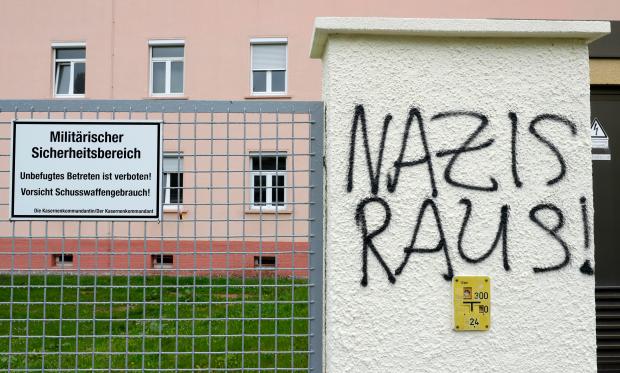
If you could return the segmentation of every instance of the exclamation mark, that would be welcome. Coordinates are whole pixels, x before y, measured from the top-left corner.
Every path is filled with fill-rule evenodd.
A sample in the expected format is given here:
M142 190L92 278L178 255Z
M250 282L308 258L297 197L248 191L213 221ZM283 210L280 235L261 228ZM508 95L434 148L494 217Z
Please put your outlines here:
M590 244L590 236L588 216L587 211L586 198L582 196L580 199L583 226L584 240L584 247L586 252L590 251L589 250ZM580 268L580 272L589 275L593 275L594 273L590 259L586 259Z

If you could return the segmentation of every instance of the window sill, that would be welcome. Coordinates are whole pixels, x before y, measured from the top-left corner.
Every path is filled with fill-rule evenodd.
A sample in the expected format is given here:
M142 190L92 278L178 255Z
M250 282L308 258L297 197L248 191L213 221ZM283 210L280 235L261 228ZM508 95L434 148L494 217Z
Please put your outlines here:
M187 214L189 210L182 205L168 204L170 205L164 205L163 208L163 212L166 213L174 213Z
M264 94L260 95L256 95L246 96L245 99L290 99L293 97L292 96L284 94Z
M144 97L144 99L149 100L189 100L189 97L187 96L182 95L176 96L172 95L168 95L162 96L164 95L160 96L152 96Z
M64 95L59 95L57 94L52 97L55 99L82 99L86 98L86 96L85 94L81 94L69 95L70 94Z
M246 209L245 212L247 214L284 214L288 215L292 214L292 211L287 209L260 209L256 208L258 209Z

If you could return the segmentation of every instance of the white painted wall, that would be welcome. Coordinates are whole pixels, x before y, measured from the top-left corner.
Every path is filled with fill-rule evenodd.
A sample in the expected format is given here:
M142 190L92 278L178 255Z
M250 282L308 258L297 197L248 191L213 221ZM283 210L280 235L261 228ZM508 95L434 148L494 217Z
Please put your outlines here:
M608 23L481 21L477 30L450 22L449 35L440 32L448 23L430 21L434 29L415 27L416 20L388 23L383 20L333 19L323 22L318 19L313 56L323 58L324 98L326 106L325 357L326 372L527 372L583 372L596 370L594 276L579 271L586 259L593 264L592 185L589 128L589 94L587 41L608 30ZM377 196L388 203L392 216L387 229L372 240L392 272L404 261L404 248L410 244L420 207L430 197L438 207L454 275L489 275L492 282L491 329L487 332L455 332L452 328L452 284L441 276L448 271L443 252L413 254L393 285L375 257L368 252L368 286L361 286L363 237L354 217L359 201L372 196L360 128L357 132L352 192L346 192L351 132L355 108L359 103L365 108L373 166L377 161L384 115L391 114ZM391 194L386 187L387 173L394 175L394 163L400 150L407 113L413 107L421 111L439 195L432 198L427 164L402 169L397 189ZM490 123L471 145L476 146L492 138L495 142L484 149L462 154L455 163L451 177L460 182L488 188L495 178L499 188L492 192L469 190L449 184L443 176L450 157L437 157L439 150L458 148L481 122L465 116L431 120L434 115L448 111L468 111L485 115ZM510 270L503 269L501 242L485 261L469 264L460 255L456 245L466 209L460 199L471 199L473 209L463 240L465 254L475 258L487 252L497 232L501 206L509 205L507 252ZM540 204L553 204L563 212L564 225L556 234L567 244L571 262L557 270L535 273L533 268L559 265L566 257L561 244L530 218L531 209ZM529 131L530 123L539 114L559 115L575 125L575 136L569 124L547 119L539 122L534 128L557 148L565 160L566 174L558 183L547 185L560 172L560 165L552 150ZM425 212L416 247L434 247L439 240L431 210ZM518 116L516 151L521 188L516 186L511 167L511 111ZM418 126L414 120L404 160L415 160L423 155ZM369 232L379 228L386 214L378 203L370 203L365 209ZM581 199L586 198L590 247L585 249ZM543 209L536 216L551 229L557 224L557 214Z

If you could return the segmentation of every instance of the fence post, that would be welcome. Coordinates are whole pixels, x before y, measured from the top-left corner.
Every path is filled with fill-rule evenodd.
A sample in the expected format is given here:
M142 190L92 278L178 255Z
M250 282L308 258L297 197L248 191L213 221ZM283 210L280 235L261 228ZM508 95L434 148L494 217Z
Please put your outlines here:
M324 107L322 103L317 103L311 107L310 116L311 126L310 196L310 216L311 220L310 229L310 259L309 264L310 272L309 279L311 284L310 295L310 360L309 365L310 371L323 372L323 251L324 238L323 233L323 200L324 196L323 169L323 148L324 126Z
M434 20L379 18L317 18L311 56L323 60L323 95L325 107L325 217L324 364L326 372L596 371L594 280L592 269L592 199L588 59L587 43L609 32L608 22L481 20ZM490 282L490 292L455 283L460 275L477 275ZM458 321L468 315L472 332L464 332Z

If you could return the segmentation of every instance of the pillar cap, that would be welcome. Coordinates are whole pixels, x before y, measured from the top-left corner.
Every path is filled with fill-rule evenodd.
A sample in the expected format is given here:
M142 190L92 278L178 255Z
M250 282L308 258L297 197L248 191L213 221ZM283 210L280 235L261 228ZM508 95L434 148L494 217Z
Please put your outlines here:
M546 20L502 20L480 19L436 19L402 18L350 17L316 17L310 56L312 58L321 58L329 35L334 34L383 35L436 37L499 38L536 38L559 39L582 39L587 43L594 41L610 32L610 23L606 21L568 21Z

